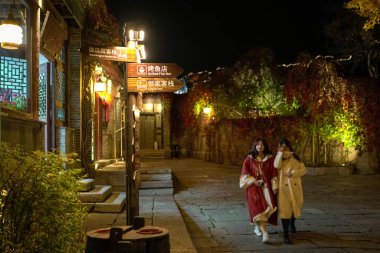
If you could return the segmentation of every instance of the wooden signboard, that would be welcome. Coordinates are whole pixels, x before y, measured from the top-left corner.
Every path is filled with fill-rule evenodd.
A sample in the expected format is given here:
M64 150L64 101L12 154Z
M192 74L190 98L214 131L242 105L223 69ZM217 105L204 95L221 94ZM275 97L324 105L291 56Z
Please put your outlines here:
M128 78L128 92L174 92L180 89L185 85L177 79L175 78Z
M88 48L84 48L84 53L89 55L91 57L100 58L100 59L116 61L129 62L137 62L138 58L137 49L124 47L117 46L109 47L105 47L89 46Z
M183 69L176 64L172 63L129 63L128 66L128 77L151 77L149 78L157 77L170 78L174 78L180 75L183 71Z

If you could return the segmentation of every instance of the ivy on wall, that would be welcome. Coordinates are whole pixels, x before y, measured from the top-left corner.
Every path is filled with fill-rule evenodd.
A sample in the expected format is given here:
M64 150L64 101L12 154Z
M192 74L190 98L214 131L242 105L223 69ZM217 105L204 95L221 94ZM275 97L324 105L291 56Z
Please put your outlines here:
M244 135L255 129L256 136L281 137L286 137L292 140L309 138L313 131L318 132L322 143L341 142L345 148L353 148L360 151L378 146L380 122L375 116L380 111L379 92L379 86L377 80L372 79L368 80L361 79L357 80L348 79L341 76L334 61L317 57L304 56L298 59L297 63L287 69L278 69L268 58L260 57L260 51L254 51L253 55L259 58L245 58L237 63L234 68L224 69L219 69L213 73L207 72L199 73L190 77L190 91L182 103L183 111L179 114L186 127L198 128L202 123L200 116L204 107L209 106L213 108L213 123L234 120L238 127L236 133ZM300 121L294 119L298 118L309 124L299 132L293 129L300 129ZM290 117L285 120L288 129L281 129L278 125L284 125L284 116ZM264 124L260 125L260 119L266 119ZM262 55L269 54L265 49ZM273 128L267 125L273 124Z

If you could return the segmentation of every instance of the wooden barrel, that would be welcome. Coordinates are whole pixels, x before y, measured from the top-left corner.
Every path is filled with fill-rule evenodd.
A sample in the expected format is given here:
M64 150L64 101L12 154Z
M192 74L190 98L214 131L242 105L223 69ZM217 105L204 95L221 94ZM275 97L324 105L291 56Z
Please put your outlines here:
M114 228L119 228L122 234L116 242L112 242L110 235L111 228L99 229L87 232L87 236L86 253L109 253L113 252L144 253L170 253L169 231L165 228L153 226L145 226L137 230L133 230L131 226L120 226Z

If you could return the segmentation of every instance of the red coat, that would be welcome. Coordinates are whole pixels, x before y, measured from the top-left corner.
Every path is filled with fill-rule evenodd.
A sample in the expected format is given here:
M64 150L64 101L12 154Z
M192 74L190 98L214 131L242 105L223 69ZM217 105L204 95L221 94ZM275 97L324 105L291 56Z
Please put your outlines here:
M251 175L258 180L263 179L266 184L269 191L270 198L273 208L277 208L277 203L276 198L273 192L274 189L278 189L277 169L274 166L274 157L270 156L266 156L261 163L263 176L259 175L259 168L260 162L254 160L250 155L245 158L242 168L241 175ZM245 193L249 211L250 218L250 222L256 222L256 217L263 213L268 209L268 205L265 199L264 195L263 188L262 188L253 184L247 188ZM277 211L269 217L268 222L273 225L277 225Z

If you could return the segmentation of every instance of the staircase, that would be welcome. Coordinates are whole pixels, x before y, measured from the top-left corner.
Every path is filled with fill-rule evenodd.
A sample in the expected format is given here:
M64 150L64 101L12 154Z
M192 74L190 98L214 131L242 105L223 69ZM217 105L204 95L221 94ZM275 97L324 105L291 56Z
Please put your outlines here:
M96 161L95 168L96 166L96 174L95 179L89 178L82 179L79 181L81 188L79 195L80 200L85 204L89 211L108 213L120 213L124 208L126 203L125 182L125 167L124 163L117 162L109 160Z
M126 190L125 163L116 161L104 160L96 161L95 168L96 168L95 179L88 178L80 180L81 189L80 194L80 199L87 207L89 211L111 213L120 213L125 208L126 200ZM141 186L140 184L139 195L143 196L164 195L173 195L173 183L171 169L166 167L161 163L151 163L143 163L140 172Z
M171 169L169 168L146 168L141 170L140 176L141 182L139 193L141 196L164 195L173 195L173 183Z

